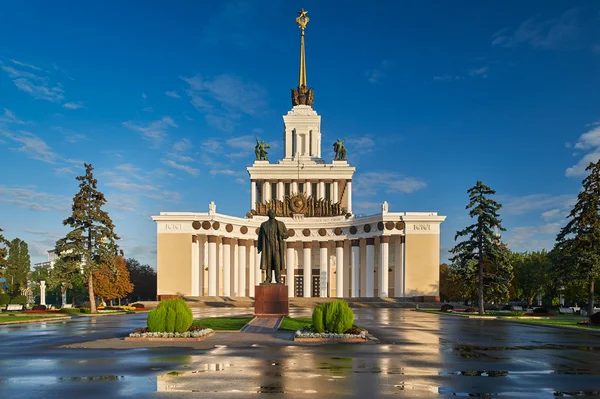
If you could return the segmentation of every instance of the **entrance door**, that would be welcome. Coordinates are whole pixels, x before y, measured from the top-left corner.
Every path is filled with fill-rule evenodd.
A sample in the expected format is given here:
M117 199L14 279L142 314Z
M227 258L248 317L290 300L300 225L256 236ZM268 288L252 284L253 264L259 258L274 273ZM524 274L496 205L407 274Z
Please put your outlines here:
M320 276L316 275L318 276L312 276L312 296L315 297L320 297Z
M295 296L298 297L303 297L303 276L301 275L296 275L295 278Z

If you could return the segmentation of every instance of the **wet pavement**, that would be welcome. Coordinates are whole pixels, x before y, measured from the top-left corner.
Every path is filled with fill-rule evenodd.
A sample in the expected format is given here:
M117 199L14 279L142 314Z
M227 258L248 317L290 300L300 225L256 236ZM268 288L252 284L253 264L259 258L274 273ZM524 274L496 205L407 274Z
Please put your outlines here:
M343 397L374 398L391 396L417 398L460 396L487 398L506 397L528 398L577 397L600 397L600 335L586 331L577 331L488 320L469 319L416 312L403 309L362 309L355 309L356 323L381 339L379 344L293 345L282 335L265 339L251 338L246 342L240 342L243 333L219 333L198 345L174 347L135 348L127 345L121 339L134 329L145 325L146 314L97 317L76 317L68 321L23 325L0 326L0 398L113 398L118 397L181 398L242 398L264 394L270 397ZM250 309L194 308L195 318L214 316L249 315ZM310 311L294 310L294 315L308 316Z

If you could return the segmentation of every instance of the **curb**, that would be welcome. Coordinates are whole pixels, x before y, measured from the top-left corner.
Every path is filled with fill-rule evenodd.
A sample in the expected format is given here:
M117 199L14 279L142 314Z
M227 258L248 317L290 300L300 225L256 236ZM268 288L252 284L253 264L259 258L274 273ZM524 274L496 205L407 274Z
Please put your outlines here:
M4 325L25 324L31 324L47 322L52 321L68 320L72 318L71 316L63 316L59 317L49 317L45 319L23 320L18 320L6 322L0 322L0 326Z

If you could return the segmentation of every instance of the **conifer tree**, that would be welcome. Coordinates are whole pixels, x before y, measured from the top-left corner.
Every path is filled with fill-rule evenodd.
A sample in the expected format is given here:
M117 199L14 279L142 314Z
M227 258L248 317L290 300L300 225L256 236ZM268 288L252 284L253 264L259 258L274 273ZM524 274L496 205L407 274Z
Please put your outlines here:
M478 288L478 306L480 315L484 315L484 303L483 299L484 285L484 265L495 265L496 269L505 267L508 260L499 238L494 232L495 228L505 231L501 224L498 213L501 205L488 197L496 192L478 180L476 185L468 190L470 201L465 209L470 209L469 214L471 218L476 218L475 223L456 233L455 240L460 237L467 237L464 241L458 243L450 252L455 255L450 260L453 264L453 270L457 279L463 282L465 288L473 290L476 284ZM486 280L496 284L501 281L496 281L495 275L490 273Z
M590 163L586 169L590 174L582 181L583 189L578 195L577 200L567 218L570 219L557 235L555 248L558 254L562 273L570 280L580 281L588 286L588 315L593 314L594 302L594 281L600 278L600 160L595 163Z
M7 263L7 259L6 259L8 252L8 242L1 233L4 229L0 228L0 276L4 278L6 270ZM4 289L2 284L0 284L0 293L2 293L3 289Z
M10 289L14 294L18 293L19 288L27 288L27 276L31 267L30 257L27 243L18 238L14 238L8 246L9 254L7 259L6 276L11 276L11 279L6 281L11 281Z
M92 173L93 168L91 164L85 164L86 173L75 178L80 182L79 186L80 190L73 198L72 215L63 221L63 225L68 226L72 229L67 235L56 243L56 253L63 258L83 262L84 271L88 280L88 291L91 309L91 313L96 313L93 272L105 263L114 268L114 257L123 254L116 242L119 238L115 232L113 223L107 212L101 208L107 203L104 194L97 190L97 182Z

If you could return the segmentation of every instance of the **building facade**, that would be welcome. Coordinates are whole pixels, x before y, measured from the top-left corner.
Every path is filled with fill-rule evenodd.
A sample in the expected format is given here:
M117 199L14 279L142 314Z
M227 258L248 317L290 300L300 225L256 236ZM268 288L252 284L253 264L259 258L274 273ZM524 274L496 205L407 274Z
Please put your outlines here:
M290 297L411 297L418 296L437 297L439 293L440 224L446 219L435 212L389 212L387 202L382 202L381 212L367 216L354 215L352 203L352 181L356 169L348 162L343 141L338 138L334 144L335 158L329 163L323 156L323 137L321 133L321 117L313 107L315 91L306 85L304 33L308 18L304 9L296 19L301 29L301 48L299 84L292 92L292 109L283 116L283 158L275 162L268 160L268 145L257 140L254 163L247 168L251 190L250 210L244 218L217 213L215 202L210 202L208 212L194 213L164 212L152 217L157 224L157 291L159 298L174 296L227 296L254 297L255 286L264 281L257 249L257 236L260 224L266 220L269 208L275 210L278 219L285 223L290 235L286 243L286 268L281 273Z

